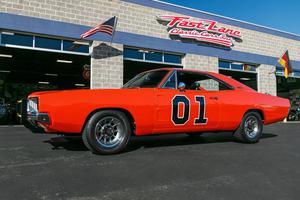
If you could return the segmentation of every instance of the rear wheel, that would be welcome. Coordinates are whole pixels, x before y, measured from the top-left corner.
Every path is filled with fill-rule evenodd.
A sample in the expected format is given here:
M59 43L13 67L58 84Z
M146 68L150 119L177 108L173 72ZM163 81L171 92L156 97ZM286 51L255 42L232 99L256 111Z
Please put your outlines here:
M97 154L114 154L123 151L126 147L130 138L131 132L130 123L128 119L124 113L120 111L112 110L104 110L96 113L91 117L87 123L82 136L84 143L88 149Z
M239 127L235 132L234 134L237 138L243 142L248 143L254 143L258 142L262 134L263 126L262 118L261 117L259 113L252 111L247 113L246 113L243 118L242 122Z

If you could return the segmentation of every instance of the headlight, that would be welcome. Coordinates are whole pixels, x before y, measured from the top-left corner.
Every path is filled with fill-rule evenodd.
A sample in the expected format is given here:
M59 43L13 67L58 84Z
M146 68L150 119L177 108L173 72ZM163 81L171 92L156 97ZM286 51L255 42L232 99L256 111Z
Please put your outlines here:
M38 98L34 97L33 98L29 98L27 102L27 114L34 114L38 113Z

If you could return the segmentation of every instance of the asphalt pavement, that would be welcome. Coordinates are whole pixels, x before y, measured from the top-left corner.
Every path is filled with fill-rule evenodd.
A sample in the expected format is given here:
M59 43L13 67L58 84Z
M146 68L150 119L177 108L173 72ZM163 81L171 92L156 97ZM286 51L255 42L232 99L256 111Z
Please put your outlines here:
M90 200L103 199L107 200L116 199L128 200L141 199L185 200L190 199L220 200L227 199L231 200L278 199L283 200L300 199L300 124L279 124L264 127L263 137L258 144L244 144L234 141L230 133L207 133L197 138L188 137L184 134L133 138L127 151L119 155L101 156L92 154L86 149L81 141L69 142L62 137L54 135L36 135L22 127L0 127L0 199L6 200L15 199L46 199Z

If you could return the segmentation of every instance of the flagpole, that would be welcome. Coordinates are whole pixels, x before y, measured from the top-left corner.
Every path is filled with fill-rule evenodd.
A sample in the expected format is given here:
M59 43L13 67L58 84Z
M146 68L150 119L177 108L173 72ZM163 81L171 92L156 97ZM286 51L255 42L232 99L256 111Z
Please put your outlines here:
M115 33L118 19L119 18L115 16L115 20L114 24L113 33L111 37L110 44L111 47L113 39Z

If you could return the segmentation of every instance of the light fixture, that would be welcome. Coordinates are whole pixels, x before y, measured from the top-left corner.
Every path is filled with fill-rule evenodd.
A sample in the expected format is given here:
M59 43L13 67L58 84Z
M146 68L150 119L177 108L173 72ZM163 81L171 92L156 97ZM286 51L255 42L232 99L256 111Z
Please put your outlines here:
M66 63L70 64L74 62L73 61L67 60L62 60L58 59L57 62L60 63Z
M249 78L240 78L240 80L242 80L247 81L252 79Z
M1 33L5 35L14 35L14 33L10 32L2 31Z
M74 41L73 44L85 45L89 45L89 43L88 42Z
M4 70L0 70L0 73L10 73L11 71Z
M47 82L46 82L41 81L37 83L41 84L49 84L49 82Z
M86 84L81 84L77 83L76 85L75 83L75 86L82 87L86 86L84 85Z
M14 57L12 55L4 54L0 54L0 57L10 58Z
M45 73L47 74L44 75L49 76L58 76L58 74Z
M243 63L236 62L232 62L231 64L238 65L242 65Z

